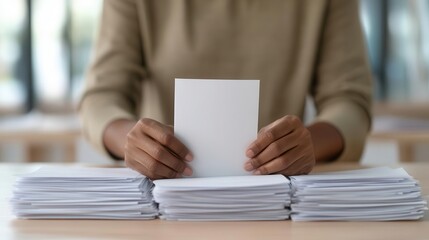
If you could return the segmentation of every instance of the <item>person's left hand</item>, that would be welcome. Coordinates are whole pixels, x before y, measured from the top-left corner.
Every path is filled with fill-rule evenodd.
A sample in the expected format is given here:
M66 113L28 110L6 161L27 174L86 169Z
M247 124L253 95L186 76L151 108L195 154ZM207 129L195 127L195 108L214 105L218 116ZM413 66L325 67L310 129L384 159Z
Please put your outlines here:
M287 176L292 175L308 174L313 168L315 164L315 158L311 134L298 117L292 115L288 115L277 120L259 131L257 138L248 148L245 155L250 158L244 165L245 170L252 171L256 175L279 173Z

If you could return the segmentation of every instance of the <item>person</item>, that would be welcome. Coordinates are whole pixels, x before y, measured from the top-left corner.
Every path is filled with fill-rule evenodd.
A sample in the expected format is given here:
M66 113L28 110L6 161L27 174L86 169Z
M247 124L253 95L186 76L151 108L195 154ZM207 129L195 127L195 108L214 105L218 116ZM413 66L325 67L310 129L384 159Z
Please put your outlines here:
M192 175L188 162L193 160L192 151L176 138L173 130L174 78L259 79L261 84L260 95L260 130L257 137L245 152L248 159L242 167L255 174L271 174L280 173L285 175L308 174L316 163L335 161L356 161L360 158L367 134L370 128L372 82L363 37L359 20L357 1L329 0L312 1L292 0L271 0L267 1L249 0L104 0L103 10L95 58L90 68L86 86L79 108L85 135L97 148L115 159L124 159L127 166L138 171L152 179L171 178ZM314 99L317 115L312 123L304 125L302 119L307 95Z

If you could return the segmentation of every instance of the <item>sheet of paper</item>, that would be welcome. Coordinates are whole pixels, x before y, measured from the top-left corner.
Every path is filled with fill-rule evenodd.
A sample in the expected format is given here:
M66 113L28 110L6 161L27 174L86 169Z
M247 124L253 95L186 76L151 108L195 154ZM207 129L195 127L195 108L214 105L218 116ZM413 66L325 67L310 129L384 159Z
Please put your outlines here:
M67 178L73 178L73 182L74 181L81 179L93 178L110 180L114 178L129 178L131 179L144 176L137 172L128 168L104 168L88 167L66 166L45 166L35 171L24 176L27 178L57 178L63 180L67 180ZM51 182L53 179L48 179L47 181Z
M263 186L266 187L274 185L279 185L283 186L289 184L289 180L282 175L278 174L274 175L268 175L246 176L213 177L199 178L192 178L170 179L163 179L154 181L158 189L178 189L182 190L191 189L191 190L198 189L229 188L241 188L250 187L255 188L259 186Z
M194 172L193 177L249 175L243 168L244 163L247 159L245 151L249 144L256 138L258 125L259 93L259 80L214 80L192 79L176 79L175 86L175 135L193 152L194 160L190 164Z
M354 181L355 180L360 182L367 179L371 180L375 179L379 179L379 180L403 178L406 179L411 177L408 174L404 169L400 168L396 169L392 169L383 167L379 167L381 168L366 169L347 171L326 173L320 174L311 175L291 176L291 179L308 182L315 180L318 182L323 181L321 180L328 181L328 180L335 181L343 182L346 180ZM343 181L338 181L342 179Z

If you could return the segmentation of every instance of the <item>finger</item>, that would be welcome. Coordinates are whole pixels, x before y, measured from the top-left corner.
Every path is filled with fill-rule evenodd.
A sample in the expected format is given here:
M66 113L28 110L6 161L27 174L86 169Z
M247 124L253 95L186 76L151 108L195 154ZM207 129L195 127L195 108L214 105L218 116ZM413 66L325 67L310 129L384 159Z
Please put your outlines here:
M160 162L155 160L153 157L148 154L144 152L143 152L141 153L140 154L140 158L136 159L136 160L140 162L144 162L146 164L148 171L152 173L169 179L174 178L181 175L182 174L172 169Z
M174 127L171 125L166 125L166 127L169 132L169 133L174 134Z
M246 157L252 158L257 155L270 144L278 139L291 132L295 129L302 125L302 124L298 117L292 115L288 115L284 117L277 120L268 126L262 129L258 135L256 140L250 144L246 152Z
M164 178L163 177L149 172L146 167L137 161L126 155L125 160L125 166L138 172L152 180L160 179Z
M296 161L290 166L284 170L280 172L278 172L286 176L299 175L305 174L309 173L312 169L314 165L310 159L311 157L307 155L305 155Z
M299 166L295 166L294 163L298 160L307 155L309 155L308 151L305 145L300 145L286 152L282 155L274 160L270 161L263 165L257 168L254 172L254 174L258 175L259 174L265 174L278 173L283 171L286 169L291 169L292 171L296 171L295 167L301 167Z
M182 175L179 173L160 162L156 160L151 156L145 152L143 151L139 151L136 157L135 152L130 153L130 157L142 165L146 168L149 175L161 176L161 178L174 178Z
M138 148L142 150L148 154L157 161L158 161L178 172L183 173L187 166L184 161L179 159L168 151L166 148L157 142L156 142L151 138L143 134L137 139L133 139L133 144Z
M304 161L308 164L303 164L301 170L300 170L296 173L299 175L304 174L308 174L312 171L314 166L315 166L316 162L315 158L314 153L308 153L306 156L307 159L304 159Z
M189 161L191 161L193 157L191 153L184 144L175 137L173 132L169 128L165 128L165 126L160 123L155 121L151 119L143 119L138 122L143 132L171 150L174 154L178 155L182 159Z
M293 164L297 159L291 159L284 155L274 159L259 167L252 173L255 175L264 175L269 174L278 173L283 171Z
M259 154L255 157L248 160L245 164L245 170L250 171L256 169L262 165L278 157L287 151L290 150L298 145L300 140L299 138L300 134L299 131L296 130L272 143Z
M304 166L302 166L302 168L294 175L304 175L309 174L312 170L314 165L308 164Z

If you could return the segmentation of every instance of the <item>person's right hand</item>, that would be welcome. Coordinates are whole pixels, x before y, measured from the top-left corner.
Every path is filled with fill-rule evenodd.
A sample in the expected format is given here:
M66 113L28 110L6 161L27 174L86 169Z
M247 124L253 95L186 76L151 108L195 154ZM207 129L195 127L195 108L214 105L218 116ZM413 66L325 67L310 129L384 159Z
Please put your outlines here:
M173 128L148 118L143 118L135 125L127 135L127 138L124 150L124 158L126 166L139 172L152 180L166 178L173 178L192 175L192 169L185 163L192 160L192 155L185 145L178 140L174 135Z

